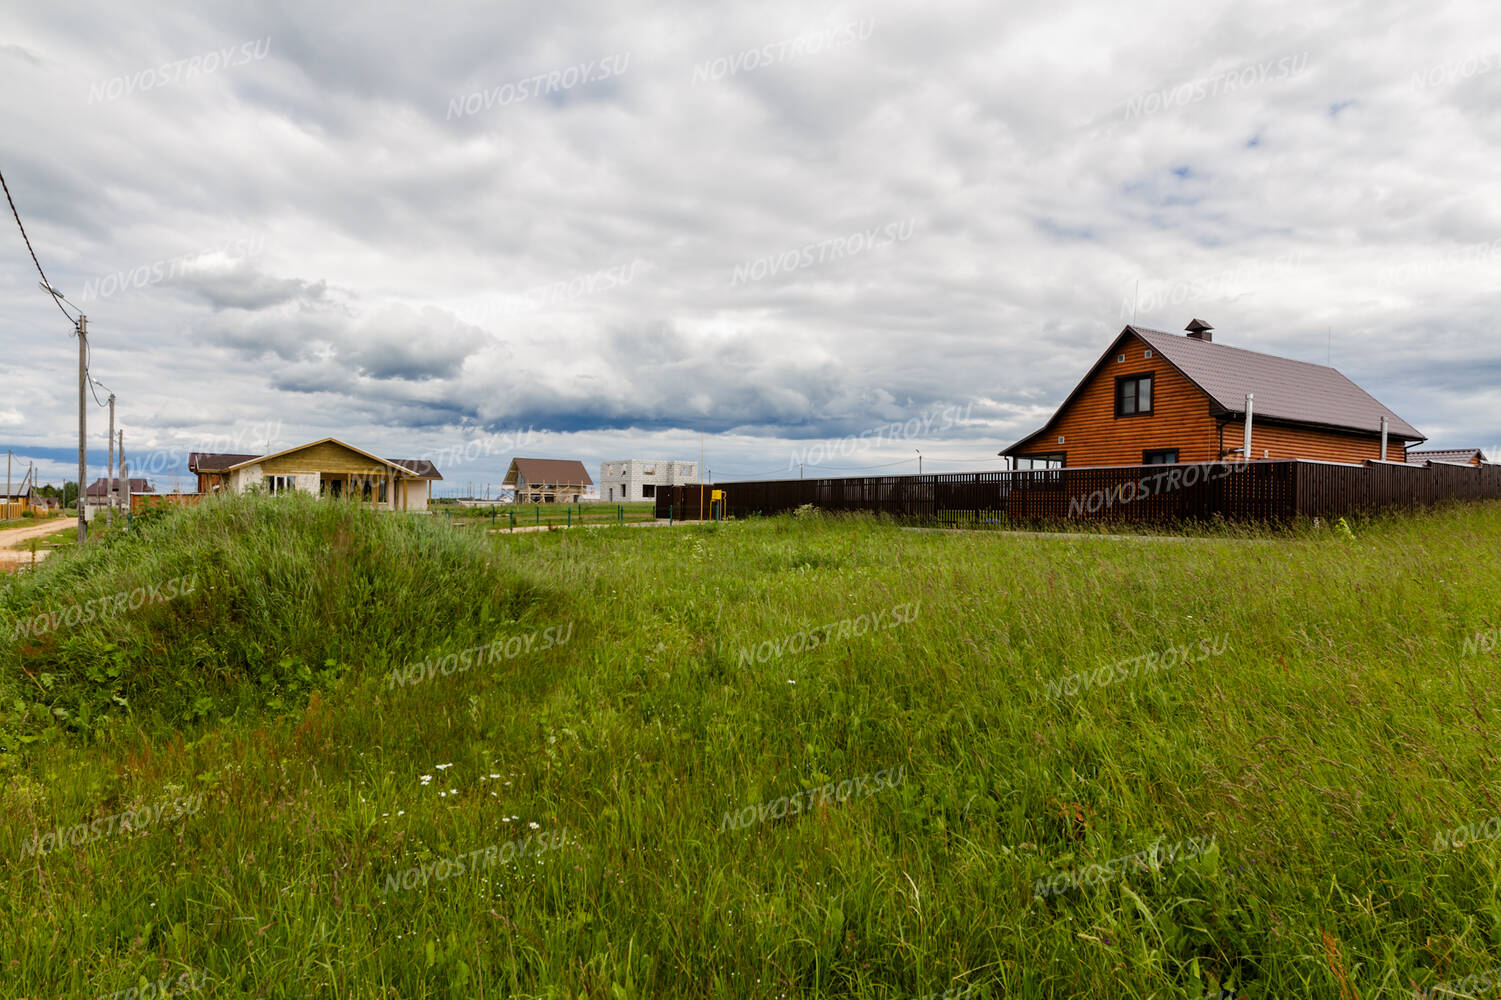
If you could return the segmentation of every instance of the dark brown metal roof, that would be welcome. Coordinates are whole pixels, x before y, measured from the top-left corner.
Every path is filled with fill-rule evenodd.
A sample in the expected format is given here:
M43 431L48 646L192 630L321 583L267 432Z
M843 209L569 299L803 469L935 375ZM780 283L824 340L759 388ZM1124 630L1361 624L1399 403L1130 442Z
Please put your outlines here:
M390 459L389 461L410 471L418 478L425 479L439 479L443 478L431 461L426 459Z
M150 493L149 481L144 478L131 477L128 482L130 493ZM89 485L86 490L86 496L101 497L106 494L105 477L99 477L95 482ZM119 490L122 481L116 477L109 481L110 489Z
M230 467L257 457L258 455L244 454L208 453L190 452L188 463L189 471L196 474L200 472L207 473L223 472Z
M529 484L592 485L593 481L582 462L575 460L562 460L527 458L514 458L502 485L518 485L518 475Z

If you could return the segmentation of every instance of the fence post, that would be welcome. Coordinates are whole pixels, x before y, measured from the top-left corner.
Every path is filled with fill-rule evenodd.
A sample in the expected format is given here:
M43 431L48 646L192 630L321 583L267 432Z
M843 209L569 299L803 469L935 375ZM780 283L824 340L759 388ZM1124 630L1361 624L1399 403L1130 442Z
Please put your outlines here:
M674 508L672 504L669 504L669 525L671 526L673 522L673 518Z
M540 525L540 503L534 507L534 523Z
M567 518L566 526L571 527L573 508L569 507L566 512Z
M514 532L515 522L514 508L508 509L510 531Z

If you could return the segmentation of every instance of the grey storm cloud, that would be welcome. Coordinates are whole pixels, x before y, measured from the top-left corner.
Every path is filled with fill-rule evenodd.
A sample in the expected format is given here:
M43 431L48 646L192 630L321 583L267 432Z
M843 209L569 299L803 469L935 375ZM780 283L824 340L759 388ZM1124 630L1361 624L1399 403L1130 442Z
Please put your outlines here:
M120 395L122 419L222 435L225 422L277 417L291 439L334 434L413 454L462 434L537 429L555 449L587 459L693 446L702 426L745 472L785 463L793 443L843 435L955 403L972 419L922 450L973 470L1042 421L1126 321L1172 330L1202 315L1225 343L1337 365L1410 421L1456 446L1501 441L1497 269L1500 241L1501 49L1479 0L1415 9L1391 0L1251 9L1222 0L1191 6L1160 0L1124 8L1033 2L812 8L789 0L730 10L664 1L601 8L569 0L543 8L464 3L430 9L338 1L321 17L292 8L209 4L155 20L97 1L77 7L13 6L0 14L0 59L17 99L0 108L5 175L52 281L66 292L191 256L181 268L88 303L97 375ZM12 233L12 279L0 285L0 309L17 336L0 363L17 389L6 407L37 419L14 432L20 444L67 445L69 340ZM260 56L139 88L110 84L247 42ZM907 238L866 246L850 236L909 225ZM914 457L906 447L857 459L873 465ZM251 236L255 254L210 254ZM804 252L840 240L837 255Z
M216 310L228 309L261 310L293 301L315 302L326 293L326 282L310 282L292 278L273 278L261 272L249 262L241 261L227 268L191 268L175 280L179 285L203 298Z

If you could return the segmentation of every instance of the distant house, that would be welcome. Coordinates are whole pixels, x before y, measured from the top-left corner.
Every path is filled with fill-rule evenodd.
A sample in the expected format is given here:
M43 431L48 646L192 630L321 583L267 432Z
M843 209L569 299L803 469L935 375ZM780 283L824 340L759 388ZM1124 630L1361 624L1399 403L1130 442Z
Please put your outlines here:
M188 470L197 476L199 493L208 494L222 491L241 492L256 488L273 495L300 492L337 499L353 499L391 510L427 510L431 482L443 478L428 460L385 459L330 437L263 456L190 452Z
M122 480L117 477L109 478L99 477L85 489L85 521L91 521L109 506L111 492L118 510L122 510L129 501L122 493ZM128 481L129 494L134 495L152 492L152 486L146 478L131 477Z
M1127 325L1043 427L1000 452L1021 469L1294 458L1355 463L1382 458L1382 422L1385 418L1386 461L1404 462L1407 445L1424 441L1421 433L1334 368L1213 343L1210 324L1194 319L1186 336ZM1242 455L1247 393L1251 395L1252 442L1249 456Z
M40 506L37 502L40 496L28 487L7 493L0 491L0 517L19 517L28 510Z
M601 464L600 499L606 502L629 502L655 499L659 488L698 483L698 463L689 461L647 460L636 459L605 462Z
M502 484L513 488L517 503L574 503L583 501L593 483L582 462L575 460L524 458L513 458Z
M1449 450L1439 450L1407 451L1407 459L1408 463L1422 463L1427 461L1474 466L1489 464L1489 461L1480 449L1451 449Z

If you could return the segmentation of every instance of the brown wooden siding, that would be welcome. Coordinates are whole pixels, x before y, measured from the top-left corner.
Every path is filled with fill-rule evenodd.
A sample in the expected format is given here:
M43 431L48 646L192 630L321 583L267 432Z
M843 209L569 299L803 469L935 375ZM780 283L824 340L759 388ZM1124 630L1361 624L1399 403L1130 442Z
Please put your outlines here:
M215 492L224 487L228 480L228 474L197 472L198 487L197 492L201 494L207 494Z
M266 475L305 472L350 473L383 476L397 473L388 466L373 461L365 456L333 442L323 442L260 462L261 472Z
M1363 435L1296 427L1255 420L1253 407L1252 434L1252 459L1284 459L1295 458L1316 461L1355 463L1380 459L1380 435ZM1244 425L1241 420L1225 423L1224 438L1227 448L1239 448L1243 441ZM1389 437L1387 461L1403 462L1405 455L1403 442Z
M1145 358L1146 343L1131 336L1112 354L1065 411L1055 416L1055 420L1021 456L1065 452L1067 467L1141 464L1144 450L1177 449L1181 463L1219 460L1218 422L1210 415L1208 396L1160 356ZM1116 379L1120 376L1153 372L1153 409L1151 415L1115 417ZM1116 360L1124 352L1125 363Z

